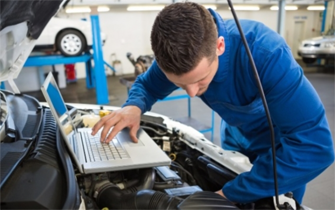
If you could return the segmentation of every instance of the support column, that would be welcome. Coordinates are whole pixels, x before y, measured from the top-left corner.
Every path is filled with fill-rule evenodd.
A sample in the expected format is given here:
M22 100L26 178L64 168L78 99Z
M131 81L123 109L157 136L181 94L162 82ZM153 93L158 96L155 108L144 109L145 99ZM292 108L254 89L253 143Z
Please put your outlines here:
M91 59L89 59L89 60L85 62L86 70L86 86L89 90L90 89L95 87L95 82L93 74L93 71Z
M96 12L95 14L91 14L92 33L93 41L93 48L94 68L93 75L95 80L96 92L97 104L107 104L109 103L108 94L107 79L105 73L104 66L104 62L102 48L102 43L101 38L99 21L99 17ZM93 8L92 10L97 10L97 8Z
M286 13L285 8L285 0L279 0L278 3L278 13L277 28L277 32L283 37L285 37L285 11Z
M321 29L321 33L325 32L326 19L327 13L327 7L328 3L329 2L325 1L324 6L325 6L325 10L323 12L322 22Z

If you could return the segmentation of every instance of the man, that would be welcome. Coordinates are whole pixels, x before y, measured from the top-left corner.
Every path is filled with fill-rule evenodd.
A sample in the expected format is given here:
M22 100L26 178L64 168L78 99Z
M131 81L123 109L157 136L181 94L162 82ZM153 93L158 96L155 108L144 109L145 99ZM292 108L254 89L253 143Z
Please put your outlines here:
M139 127L141 114L149 110L157 99L162 99L179 87L183 88L190 97L198 96L211 108L217 112L223 119L222 124L223 148L238 151L248 156L253 165L252 171L240 174L217 192L233 202L244 203L253 202L262 198L274 196L274 189L272 167L270 131L260 96L246 52L241 37L233 20L224 21L216 12L191 2L171 4L159 13L152 28L151 41L156 60L147 72L138 77L129 94L129 98L120 110L113 112L99 121L92 130L93 135L103 126L102 140L108 142L124 127L129 127L132 140L137 143L136 132ZM301 68L294 59L289 48L282 37L262 24L252 21L242 20L241 24L254 59L261 80L272 118L275 133L279 194L283 194L292 191L297 202L301 203L305 189L306 183L313 179L328 167L334 160L332 140L322 103L312 86L304 76ZM114 126L112 132L105 138L109 129Z

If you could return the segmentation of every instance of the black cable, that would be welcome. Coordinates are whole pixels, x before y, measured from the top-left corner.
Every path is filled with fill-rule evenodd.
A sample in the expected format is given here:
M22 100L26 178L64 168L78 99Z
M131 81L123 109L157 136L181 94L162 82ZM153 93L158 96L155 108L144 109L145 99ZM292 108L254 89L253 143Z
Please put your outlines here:
M189 175L190 179L191 179L190 181L192 185L195 185L196 183L195 179L191 173L185 169L179 164L177 162L173 161L172 163L171 161L171 165L177 168L178 169L179 169L184 172L188 175Z
M251 53L245 37L234 9L231 1L227 0L228 4L231 9L231 11L240 34L247 52L248 57L253 70L254 76L261 96L267 119L270 129L271 137L273 166L274 180L275 189L276 203L278 209L285 209L285 207L279 204L278 193L278 185L277 172L276 161L275 140L275 135L271 118L265 96L260 79L258 74L257 69L255 64Z
M93 193L96 183L96 181L94 176L92 173L91 178L91 186L89 190L88 195L91 197L93 197Z

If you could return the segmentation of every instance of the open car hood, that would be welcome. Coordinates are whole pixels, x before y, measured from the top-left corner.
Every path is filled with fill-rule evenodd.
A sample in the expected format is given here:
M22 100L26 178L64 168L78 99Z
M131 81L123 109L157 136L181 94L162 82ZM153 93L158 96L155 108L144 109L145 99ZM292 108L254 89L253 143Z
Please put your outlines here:
M16 78L20 72L24 64L31 52L35 44L36 39L40 36L44 28L49 21L67 1L65 0L35 0L23 1L1 0L0 5L1 10L0 15L0 81L4 81Z

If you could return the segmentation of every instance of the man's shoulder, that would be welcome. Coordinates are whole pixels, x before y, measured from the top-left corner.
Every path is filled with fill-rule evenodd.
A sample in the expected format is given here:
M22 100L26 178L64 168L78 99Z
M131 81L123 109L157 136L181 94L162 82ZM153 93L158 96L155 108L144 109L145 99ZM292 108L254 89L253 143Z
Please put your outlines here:
M272 29L271 29L264 24L260 22L253 20L244 19L240 19L239 21L244 33L247 33L259 31L264 31L264 32L268 31L272 31ZM224 20L226 27L231 33L234 33L239 34L236 23L234 19L228 19Z
M243 25L264 25L263 23L258 21L247 19L239 19L240 24ZM234 19L224 19L224 22L227 24L236 25L236 23Z
M268 50L271 51L278 47L283 46L285 46L285 42L281 36L276 32L262 23L257 21L244 19L241 19L240 22L241 27L246 38L248 43L252 46L256 47L260 47ZM240 34L236 25L235 21L230 19L225 21L226 26L228 35L229 35L231 41L234 42L234 41L239 42L241 41Z

